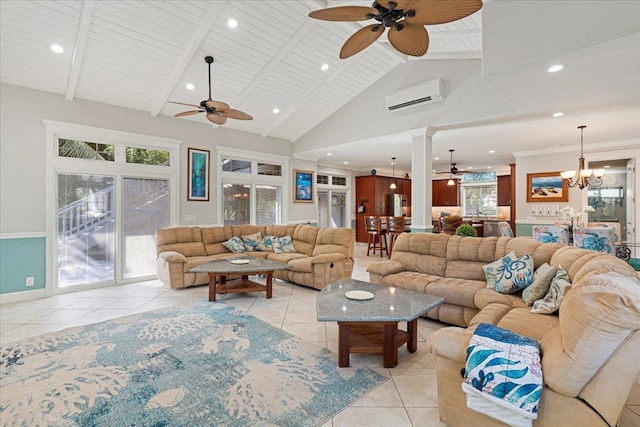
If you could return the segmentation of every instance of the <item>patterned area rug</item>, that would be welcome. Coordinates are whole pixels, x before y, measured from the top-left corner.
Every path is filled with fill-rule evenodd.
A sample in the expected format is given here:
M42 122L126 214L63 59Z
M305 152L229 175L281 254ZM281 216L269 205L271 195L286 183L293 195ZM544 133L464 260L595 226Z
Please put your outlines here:
M321 425L337 412L387 379L370 369L338 368L330 352L224 304L206 302L183 308L175 308L135 315L96 324L73 328L9 344L0 349L0 417L3 426L309 426Z

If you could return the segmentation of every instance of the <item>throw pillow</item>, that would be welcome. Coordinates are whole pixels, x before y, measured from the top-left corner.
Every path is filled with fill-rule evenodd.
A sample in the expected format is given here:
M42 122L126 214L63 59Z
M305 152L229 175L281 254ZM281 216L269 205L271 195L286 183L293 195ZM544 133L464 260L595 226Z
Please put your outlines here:
M230 250L232 252L237 253L241 253L245 252L245 247L244 243L240 237L235 236L223 243L223 246Z
M517 258L517 257L514 251L513 251L501 258L493 262L482 267L485 273L486 280L487 284L486 288L495 288L495 283L498 276L504 267L505 264Z
M551 283L557 271L557 267L552 267L547 263L543 263L534 273L532 284L524 289L522 296L523 302L528 305L532 305L535 301L544 297L548 291Z
M257 249L259 251L273 252L273 242L277 239L275 236L271 235L265 235L262 239L260 243L258 244Z
M511 294L530 285L533 280L533 273L534 265L533 258L528 254L524 255L524 256L506 263L496 280L495 287L496 291L505 294Z
M560 265L550 285L549 290L543 299L540 299L534 302L531 312L541 314L552 314L558 310L564 297L564 296L571 286L569 281L568 274Z
M273 241L273 249L275 253L293 253L297 251L293 245L291 236L287 235L283 237L277 238Z
M245 235L241 236L243 242L247 251L252 252L257 250L257 246L261 243L262 239L261 231L253 234L249 235Z

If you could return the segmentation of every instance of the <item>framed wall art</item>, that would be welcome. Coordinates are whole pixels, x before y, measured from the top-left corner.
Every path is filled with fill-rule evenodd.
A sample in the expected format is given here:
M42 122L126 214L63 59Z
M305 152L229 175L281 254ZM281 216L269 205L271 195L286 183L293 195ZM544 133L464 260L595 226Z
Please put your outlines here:
M188 148L188 195L187 200L192 201L209 201L210 162L210 151L192 148Z
M294 170L294 186L295 190L294 197L294 203L314 203L314 190L313 186L314 182L314 171Z
M568 202L568 186L565 180L563 180L559 172L546 172L544 173L535 173L527 174L527 202Z

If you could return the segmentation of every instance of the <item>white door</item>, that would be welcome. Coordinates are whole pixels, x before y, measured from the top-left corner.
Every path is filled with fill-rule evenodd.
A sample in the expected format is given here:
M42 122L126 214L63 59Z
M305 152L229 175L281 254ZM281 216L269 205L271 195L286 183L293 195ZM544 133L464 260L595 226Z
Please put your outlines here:
M324 228L329 228L330 224L331 214L329 200L329 192L323 191L317 191L318 203L318 226Z

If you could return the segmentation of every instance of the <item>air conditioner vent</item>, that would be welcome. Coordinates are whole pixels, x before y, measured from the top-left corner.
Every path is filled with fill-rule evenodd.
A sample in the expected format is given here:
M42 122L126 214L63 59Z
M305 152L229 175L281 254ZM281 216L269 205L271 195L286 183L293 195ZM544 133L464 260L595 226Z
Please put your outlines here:
M398 111L417 106L444 100L445 96L445 83L443 79L436 79L411 87L407 88L385 97L386 106L389 111Z

